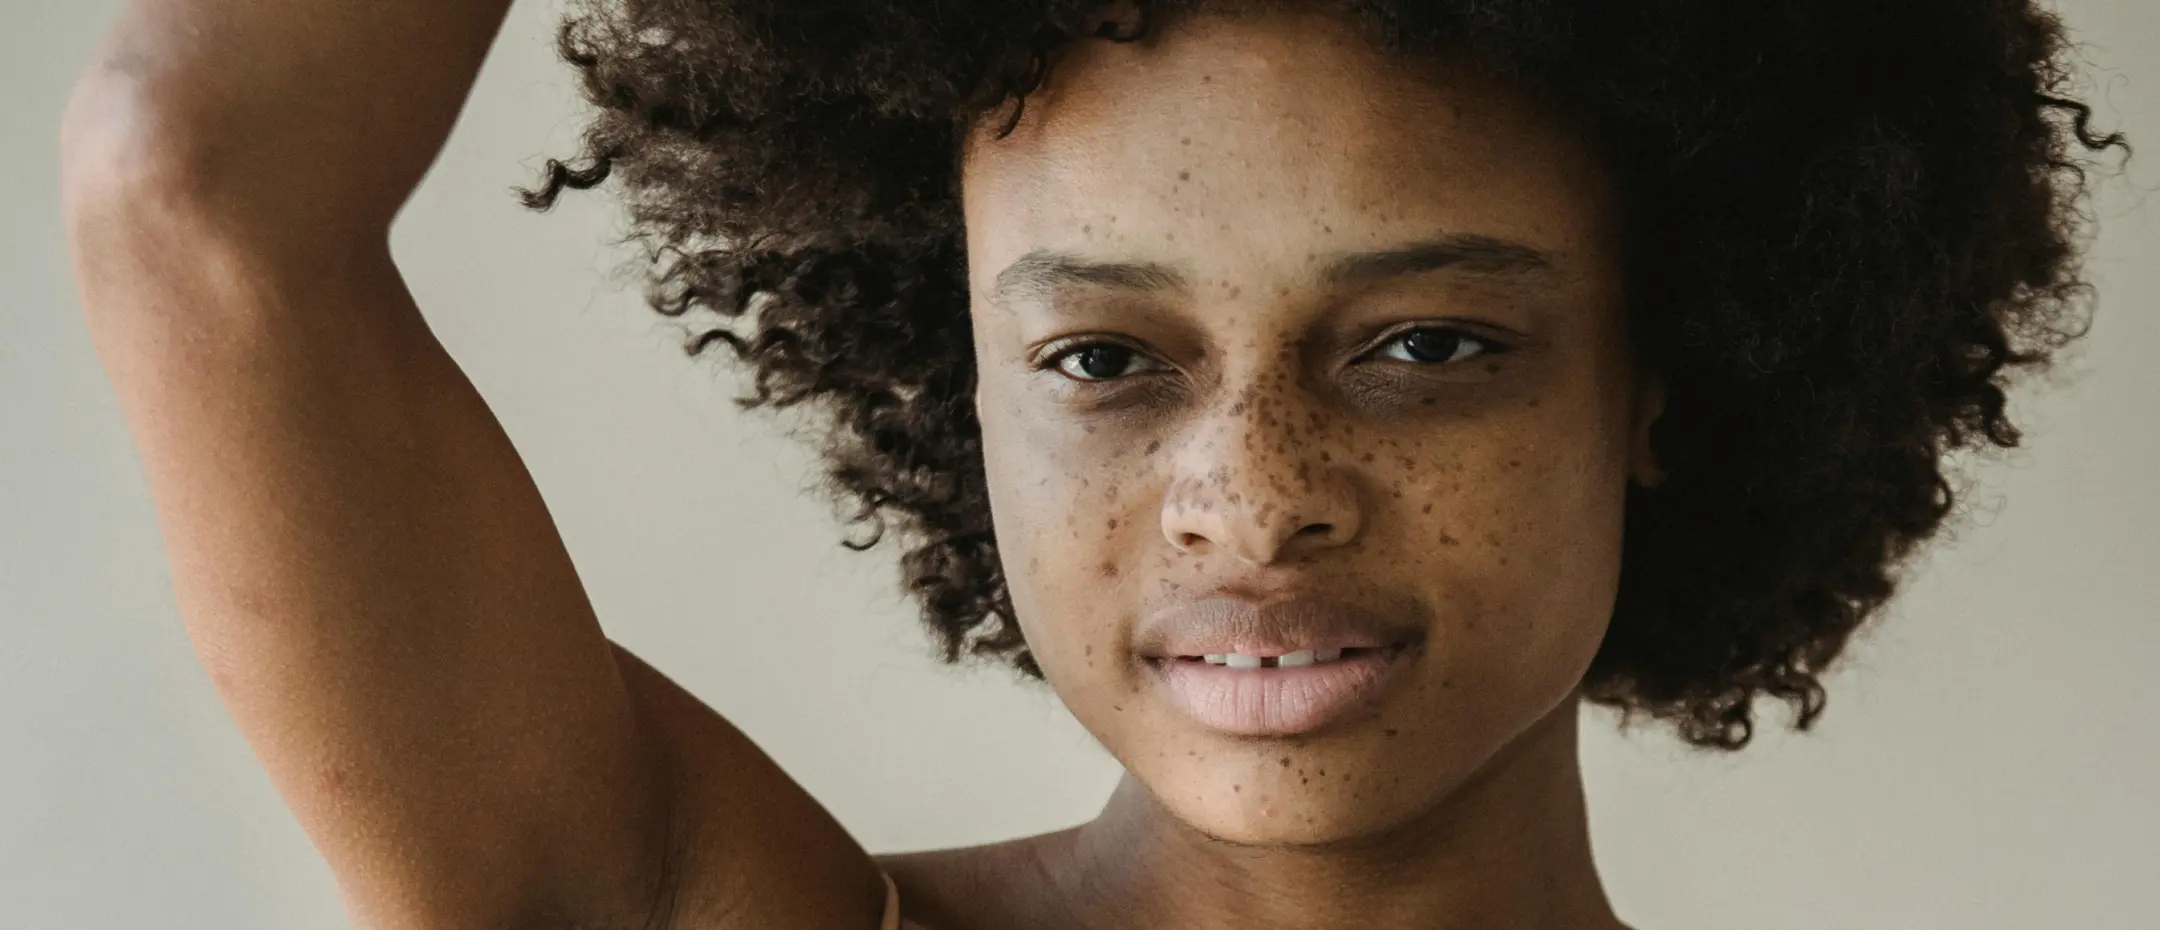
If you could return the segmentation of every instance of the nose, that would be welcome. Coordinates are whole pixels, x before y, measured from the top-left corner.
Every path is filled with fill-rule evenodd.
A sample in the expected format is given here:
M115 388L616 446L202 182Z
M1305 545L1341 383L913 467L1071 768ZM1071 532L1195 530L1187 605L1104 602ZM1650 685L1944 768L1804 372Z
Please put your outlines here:
M1356 538L1363 523L1363 505L1344 450L1329 450L1330 441L1315 429L1293 426L1320 422L1297 398L1283 394L1267 397L1249 391L1213 410L1176 458L1177 473L1164 497L1161 526L1166 539L1179 550L1198 555L1218 550L1254 565L1267 565L1346 545Z

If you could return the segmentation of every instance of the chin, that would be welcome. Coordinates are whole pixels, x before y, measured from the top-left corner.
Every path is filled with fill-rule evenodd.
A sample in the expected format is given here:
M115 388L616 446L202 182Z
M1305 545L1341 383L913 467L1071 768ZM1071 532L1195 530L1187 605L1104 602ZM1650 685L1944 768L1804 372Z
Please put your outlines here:
M1337 770L1313 769L1302 772L1293 765L1275 776L1251 779L1210 777L1156 794L1159 801L1180 821L1211 838L1240 845L1271 846L1323 845L1351 841L1387 831L1416 817L1407 799L1359 786L1354 775L1345 778Z

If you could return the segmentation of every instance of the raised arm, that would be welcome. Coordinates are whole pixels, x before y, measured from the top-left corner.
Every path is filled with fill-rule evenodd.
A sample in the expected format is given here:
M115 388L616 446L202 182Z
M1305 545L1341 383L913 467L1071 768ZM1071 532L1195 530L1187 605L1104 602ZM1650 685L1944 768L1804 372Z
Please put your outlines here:
M280 791L333 869L357 924L374 928L873 927L882 892L871 861L828 815L733 727L605 639L541 498L501 427L426 325L388 254L388 226L441 147L505 13L508 0L138 0L124 11L78 85L62 131L64 201L90 333L136 439L165 536L181 611L206 669Z

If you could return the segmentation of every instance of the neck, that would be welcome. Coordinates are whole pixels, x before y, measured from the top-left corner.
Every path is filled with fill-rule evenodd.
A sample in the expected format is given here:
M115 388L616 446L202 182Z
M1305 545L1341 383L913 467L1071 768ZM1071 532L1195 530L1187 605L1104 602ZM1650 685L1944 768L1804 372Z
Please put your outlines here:
M1431 810L1382 833L1309 846L1234 845L1200 833L1174 818L1128 773L1098 818L1065 834L1061 880L1076 901L1091 902L1073 915L1077 928L1248 928L1254 930L1626 930L1609 909L1593 864L1577 750L1577 699L1573 696L1502 749Z

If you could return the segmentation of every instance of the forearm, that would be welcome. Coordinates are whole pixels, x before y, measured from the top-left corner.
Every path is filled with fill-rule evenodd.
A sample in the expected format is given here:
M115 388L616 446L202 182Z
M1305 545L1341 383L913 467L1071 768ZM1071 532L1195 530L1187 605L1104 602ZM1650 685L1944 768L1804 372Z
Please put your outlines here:
M76 86L62 132L66 187L72 192L122 190L214 208L231 220L282 234L351 228L384 230L443 145L509 5L506 0L134 0L119 15Z

